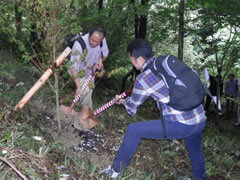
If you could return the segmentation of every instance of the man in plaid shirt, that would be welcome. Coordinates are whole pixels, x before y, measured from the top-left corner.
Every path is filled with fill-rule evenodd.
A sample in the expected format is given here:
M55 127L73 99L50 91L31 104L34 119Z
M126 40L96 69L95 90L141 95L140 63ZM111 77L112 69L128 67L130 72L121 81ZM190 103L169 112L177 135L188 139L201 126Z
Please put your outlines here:
M185 144L192 167L192 179L202 180L205 179L205 171L204 160L201 148L202 134L202 130L205 126L206 118L203 106L201 105L189 111L179 111L167 105L170 99L169 92L164 80L152 73L150 69L144 70L147 65L154 59L151 46L147 41L140 39L132 41L128 46L127 51L132 65L136 67L137 70L141 70L141 73L137 77L131 96L124 99L119 99L119 96L116 96L115 100L124 105L128 114L132 116L136 114L138 107L149 97L153 98L156 102L160 111L162 110L162 113L165 126L163 129L161 119L147 121L143 121L130 124L127 129L122 143L114 160L113 165L102 171L100 173L111 177L112 178L116 178L120 175L120 171L128 166L132 157L136 150L140 141L142 138L149 139L184 139ZM164 128L167 136L165 136L163 132Z

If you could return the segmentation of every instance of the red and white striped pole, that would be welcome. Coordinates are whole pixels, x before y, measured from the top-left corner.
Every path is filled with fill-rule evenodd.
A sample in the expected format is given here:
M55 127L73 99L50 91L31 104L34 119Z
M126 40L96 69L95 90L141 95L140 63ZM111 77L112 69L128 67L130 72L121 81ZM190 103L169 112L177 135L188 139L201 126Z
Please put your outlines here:
M95 116L105 110L117 102L114 103L114 99L113 99L107 103L94 111L94 114ZM124 92L118 96L120 96L120 98L125 98L123 97L127 96L127 94L131 93L127 91L128 92Z
M75 104L80 98L83 94L86 89L91 81L92 81L95 75L95 71L94 68L95 66L98 70L99 68L99 64L94 64L92 69L92 73L84 83L82 86L80 93L80 94L77 95L74 99L70 107L69 108L69 112L71 112Z
M92 80L94 76L92 75L89 76L89 77L84 83L81 89L80 94L78 94L78 97L77 95L73 101L75 103L79 100L83 93L85 91L89 84Z

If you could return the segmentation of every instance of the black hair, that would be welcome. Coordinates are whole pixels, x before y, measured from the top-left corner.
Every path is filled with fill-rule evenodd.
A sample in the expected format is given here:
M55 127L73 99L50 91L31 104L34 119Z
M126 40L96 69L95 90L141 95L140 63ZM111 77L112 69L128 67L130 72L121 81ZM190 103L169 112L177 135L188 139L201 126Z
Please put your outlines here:
M135 58L135 59L141 56L146 60L152 57L153 57L153 53L152 48L150 44L147 40L141 39L134 39L136 40L132 40L128 45L127 49L127 53L131 54L129 55L131 56Z
M228 75L228 78L231 78L229 77L235 78L235 75L231 73Z
M89 33L90 37L94 32L98 32L103 33L104 38L106 35L106 31L103 25L97 24L95 25L94 25L90 28Z

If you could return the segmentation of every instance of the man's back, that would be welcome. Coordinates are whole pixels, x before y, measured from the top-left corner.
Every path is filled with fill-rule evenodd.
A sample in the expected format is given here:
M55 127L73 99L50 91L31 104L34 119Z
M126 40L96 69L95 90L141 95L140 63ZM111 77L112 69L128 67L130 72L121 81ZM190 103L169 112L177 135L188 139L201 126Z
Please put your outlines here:
M232 79L228 80L227 80L225 84L225 92L227 96L235 97L237 92L237 84L236 80Z
M200 105L196 108L190 111L179 111L167 105L167 102L168 104L170 98L168 89L164 81L157 76L149 69L139 74L136 80L135 87L135 88L132 93L132 99L128 98L126 100L126 106L129 106L129 111L127 112L131 115L134 115L139 104L142 104L149 96L155 100L156 101L159 108L160 109L159 105L163 106L162 107L163 116L167 116L170 121L178 121L190 125L199 123L206 120L206 117L202 105ZM146 64L145 63L143 69L148 65Z

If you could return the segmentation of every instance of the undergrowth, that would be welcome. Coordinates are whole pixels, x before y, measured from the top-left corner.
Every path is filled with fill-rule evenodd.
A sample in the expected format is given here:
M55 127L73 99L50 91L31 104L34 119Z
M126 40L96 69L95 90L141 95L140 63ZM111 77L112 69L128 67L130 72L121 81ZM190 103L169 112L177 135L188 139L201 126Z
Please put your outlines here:
M21 111L13 111L13 107L24 94L33 84L39 78L40 73L31 67L23 66L18 63L11 65L4 63L0 65L0 94L1 92L0 104L0 180L7 179L21 179L19 173L21 173L29 179L85 179L106 179L98 174L102 167L98 164L93 164L86 158L79 158L70 154L62 142L56 140L54 136L49 133L47 124L39 116L38 107L27 106ZM175 179L179 176L189 176L191 171L186 151L184 146L183 141L162 141L142 140L137 151L134 156L128 169L120 179L142 179L146 180L155 179L168 180ZM203 151L205 158L207 179L222 179L235 180L240 179L239 173L240 169L240 129L234 128L232 126L234 119L220 119L221 131L215 124L214 116L208 118L207 124L203 134ZM156 118L158 114L152 101L150 101L140 107L137 116L131 118L127 116L123 108L119 106L108 109L104 114L106 118L102 121L97 130L103 133L111 132L112 138L122 137L128 124L149 118L148 112L154 112ZM111 88L101 89L105 87L100 85L94 94L96 101L94 107L100 105L113 97L115 93L119 93L116 88ZM52 100L52 94L48 92L46 84L33 99L45 99L41 102ZM114 157L113 153L110 157Z

